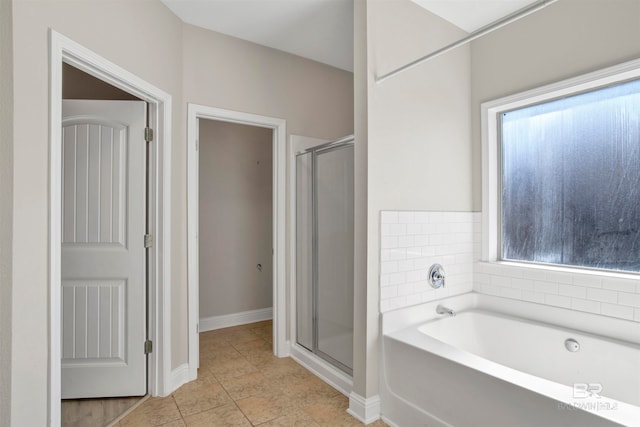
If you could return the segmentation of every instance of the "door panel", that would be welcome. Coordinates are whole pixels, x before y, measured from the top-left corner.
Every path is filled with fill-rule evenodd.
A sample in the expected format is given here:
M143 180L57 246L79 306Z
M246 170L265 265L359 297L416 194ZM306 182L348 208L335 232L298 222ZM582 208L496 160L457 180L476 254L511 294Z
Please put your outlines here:
M124 246L125 239L124 218L126 210L126 151L127 127L115 122L89 123L85 123L68 120L63 129L63 224L62 230L63 244L70 245L76 243L118 243Z
M143 101L76 101L64 100L63 104L62 205L62 398L79 398L142 395L146 393L146 356L144 352L146 329L145 250L144 246L145 222L145 150L144 133L146 107Z

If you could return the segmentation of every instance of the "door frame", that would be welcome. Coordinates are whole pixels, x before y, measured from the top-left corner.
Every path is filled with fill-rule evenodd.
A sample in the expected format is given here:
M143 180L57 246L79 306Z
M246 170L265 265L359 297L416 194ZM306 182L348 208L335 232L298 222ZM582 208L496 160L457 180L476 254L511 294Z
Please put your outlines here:
M150 124L155 131L154 140L151 144L150 199L149 215L154 241L149 257L149 284L148 301L149 337L154 343L147 365L148 394L163 396L171 392L175 385L171 383L171 324L170 320L171 234L171 152L172 99L170 95L50 28L49 33L50 68L49 73L50 124L49 183L49 289L50 303L49 336L49 425L59 425L61 417L61 244L61 210L62 96L62 64L66 63L133 95L148 103Z
M289 348L286 337L286 285L285 240L286 226L285 220L286 210L285 205L286 185L286 120L282 119L224 109L189 103L187 116L187 214L188 248L187 252L188 272L188 297L189 315L188 319L189 363L189 377L194 378L197 374L199 350L198 330L199 316L199 254L198 233L199 221L198 217L199 201L198 185L199 179L199 154L197 149L198 129L198 119L213 120L267 128L273 131L272 153L273 213L273 334L274 354L279 357L289 356Z

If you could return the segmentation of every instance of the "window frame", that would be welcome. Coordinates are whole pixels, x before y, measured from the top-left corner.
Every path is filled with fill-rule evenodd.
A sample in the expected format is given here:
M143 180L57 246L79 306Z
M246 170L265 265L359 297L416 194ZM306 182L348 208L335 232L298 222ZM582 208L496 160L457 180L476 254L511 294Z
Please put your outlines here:
M485 262L516 264L520 266L538 268L542 267L573 272L587 272L627 274L637 277L638 273L627 271L623 272L560 264L546 264L533 261L515 261L502 259L501 242L501 144L500 139L501 113L586 92L640 78L640 59L635 60L558 82L498 99L481 104L482 168L482 236L481 260Z

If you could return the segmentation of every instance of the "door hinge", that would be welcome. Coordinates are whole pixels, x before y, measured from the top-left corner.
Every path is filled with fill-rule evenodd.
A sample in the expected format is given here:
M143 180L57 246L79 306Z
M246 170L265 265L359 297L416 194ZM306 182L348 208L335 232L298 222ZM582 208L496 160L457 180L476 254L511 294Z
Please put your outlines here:
M146 127L144 131L144 137L146 142L150 142L153 141L153 129Z
M145 234L144 237L144 248L149 248L153 246L153 236L150 234Z
M195 144L195 150L198 151L199 151L199 141L200 140L196 139Z
M150 340L146 340L144 343L144 354L150 354L152 351L152 341Z

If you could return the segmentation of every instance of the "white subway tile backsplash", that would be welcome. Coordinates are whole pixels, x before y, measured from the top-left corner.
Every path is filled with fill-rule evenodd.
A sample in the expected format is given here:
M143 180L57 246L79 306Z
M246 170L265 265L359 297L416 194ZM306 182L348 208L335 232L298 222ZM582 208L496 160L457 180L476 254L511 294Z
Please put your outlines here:
M389 249L398 248L398 237L396 236L381 236L381 241L380 245L381 249Z
M561 272L557 272L551 271L547 273L547 277L546 280L552 282L570 284L573 282L573 275L569 273Z
M404 260L398 261L398 271L403 272L407 272L415 269L414 265L414 261L411 259L409 260Z
M516 299L522 299L522 290L518 289L510 288L501 288L500 290L501 294L500 296L507 298Z
M640 322L640 278L626 277L622 274L608 276L602 273L574 272L566 270L509 263L480 262L481 240L481 213L465 212L385 211L381 213L380 264L380 307L383 312L474 290L480 293L562 307L580 311L633 320ZM447 273L446 286L437 290L430 287L427 282L428 268L435 263L443 264Z
M415 243L415 236L411 235L400 235L398 238L398 247L403 248L407 248L416 246Z
M406 273L402 272L398 272L400 273L389 274L388 276L389 280L389 285L398 285L406 282Z
M418 258L422 256L422 249L418 247L414 247L412 248L406 248L406 257L407 259L414 258Z
M397 287L395 286L388 286L386 287L382 287L381 291L380 292L380 296L381 300L391 299L389 298L397 297Z
M428 277L428 272L425 268L425 270L416 270L408 272L407 272L406 276L406 280L409 282L414 282L427 281Z
M531 291L522 291L522 296L523 300L537 303L541 303L544 304L545 300L545 294L539 292Z
M387 274L394 273L398 272L398 261L386 261L381 263L381 274Z
M479 257L480 235L473 232L475 224L479 224L479 214L468 212L430 212L418 211L388 212L381 212L380 271L380 281L385 289L381 294L381 310L384 311L471 291L473 287L473 266ZM447 272L446 287L436 290L427 285L428 268L435 263L441 263Z
M640 307L640 294L620 292L618 294L618 304L621 305L627 306Z
M429 222L432 223L441 223L445 222L445 216L445 212L432 212L428 212ZM446 214L449 216L453 214L452 212L446 212Z
M583 299L586 298L586 290L584 287L564 284L559 284L559 293L560 295Z
M561 307L568 308L572 307L571 306L571 298L565 296L549 294L545 294L545 304Z
M556 283L549 282L543 281L534 281L534 290L538 292L546 293L551 294L558 294L559 290L559 285Z
M529 279L538 280L546 280L546 275L547 277L546 271L542 270L534 269L523 269L522 273L522 277Z
M386 235L395 236L402 236L406 234L406 230L407 228L406 224L386 224L388 228L388 234Z
M602 288L602 277L596 275L576 274L574 278L574 284L586 287L598 288Z
M613 291L606 290L594 288L588 288L587 291L587 299L595 300L600 302L613 303L613 304L617 303L617 292Z
M421 224L419 225L425 224L430 222L429 213L429 212L420 211L416 211L415 213L414 211L414 220L416 224Z
M422 234L422 224L414 223L410 224L405 224L407 234L417 235Z
M601 303L596 301L589 300L576 298L571 298L571 308L577 310L582 311L599 314L600 312L600 307Z
M387 224L398 223L398 218L399 212L391 211L382 211L381 214L381 224Z
M402 212L398 212L398 222L406 224L412 223L416 222L414 220L414 212L412 211L404 211Z
M618 291L631 293L635 293L637 287L638 281L636 280L621 279L615 278L602 278L602 288L605 289Z
M510 287L512 279L509 277L502 276L498 276L494 275L495 276L491 276L490 283L492 285L506 287Z
M512 287L531 291L534 289L534 281L530 279L525 279L519 278L515 277L517 278L513 278L511 283Z

